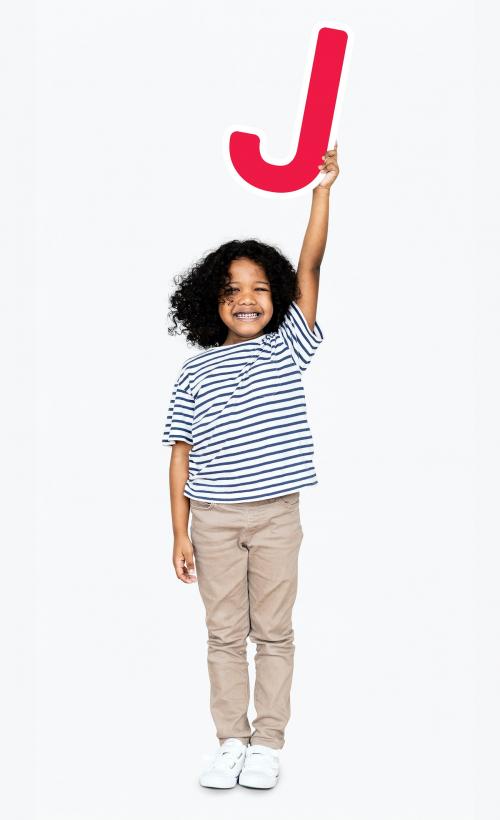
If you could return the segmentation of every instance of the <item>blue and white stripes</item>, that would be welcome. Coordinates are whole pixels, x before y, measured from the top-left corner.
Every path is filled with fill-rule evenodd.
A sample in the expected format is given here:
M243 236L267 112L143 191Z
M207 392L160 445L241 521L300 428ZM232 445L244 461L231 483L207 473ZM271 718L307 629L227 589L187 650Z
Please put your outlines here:
M317 482L313 461L314 449L307 417L306 401L301 376L324 337L317 321L311 331L297 303L292 302L278 330L253 339L230 345L207 349L186 360L182 366L172 392L162 443L170 446L177 440L193 445L189 453L189 475L183 492L187 497L225 503L264 499L289 493Z

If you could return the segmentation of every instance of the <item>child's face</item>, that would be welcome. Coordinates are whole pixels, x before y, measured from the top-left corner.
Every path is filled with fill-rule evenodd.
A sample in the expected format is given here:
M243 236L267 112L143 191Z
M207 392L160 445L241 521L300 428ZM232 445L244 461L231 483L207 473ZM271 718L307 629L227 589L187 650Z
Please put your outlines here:
M260 336L273 315L273 306L270 282L263 268L252 260L244 258L231 261L229 269L231 280L226 293L222 292L220 297L223 301L219 302L219 314L223 322L228 328L228 334L224 344L230 344Z

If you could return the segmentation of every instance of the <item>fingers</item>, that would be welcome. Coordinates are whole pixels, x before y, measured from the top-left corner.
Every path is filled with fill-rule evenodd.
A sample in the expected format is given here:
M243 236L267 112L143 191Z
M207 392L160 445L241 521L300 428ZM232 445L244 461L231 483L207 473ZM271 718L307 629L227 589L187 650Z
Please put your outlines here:
M333 149L331 149L327 150L326 154L321 157L323 160L327 157L331 157L336 158L337 152L338 144L336 141Z
M197 580L195 572L195 564L191 555L187 560L182 554L174 557L173 561L175 572L179 580L189 584L194 582Z
M335 170L339 171L339 167L337 163L333 160L326 160L322 165L318 165L318 168L323 171L327 172Z
M174 559L174 568L178 579L187 582L184 564L183 558L179 559Z
M322 165L318 165L319 169L326 172L333 170L338 169L337 160L337 149L338 145L336 141L334 149L327 150L326 154L321 157L323 161Z
M185 567L188 578L193 581L196 580L195 566L194 561L191 554L190 558L185 560Z

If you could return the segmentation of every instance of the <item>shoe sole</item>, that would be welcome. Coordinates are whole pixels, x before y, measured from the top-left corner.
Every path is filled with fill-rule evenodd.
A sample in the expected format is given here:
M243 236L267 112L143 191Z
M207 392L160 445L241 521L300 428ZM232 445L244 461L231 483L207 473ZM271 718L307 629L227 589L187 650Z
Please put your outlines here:
M200 779L199 783L202 787L206 788L221 789L226 789L233 788L237 785L237 781L229 783L223 783L222 781L219 783L203 783Z
M239 778L238 783L245 788L262 789L269 789L275 787L279 779L278 775L273 783L262 784L242 782Z

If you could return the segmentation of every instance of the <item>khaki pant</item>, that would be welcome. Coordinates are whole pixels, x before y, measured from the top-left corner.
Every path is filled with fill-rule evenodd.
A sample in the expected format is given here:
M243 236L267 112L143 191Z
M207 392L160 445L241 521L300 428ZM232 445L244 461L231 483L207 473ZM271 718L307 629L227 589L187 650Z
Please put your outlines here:
M276 498L236 503L215 503L191 499L191 532L199 589L205 607L208 632L207 658L210 683L210 707L220 744L229 737L239 737L244 743L263 744L279 750L284 745L284 731L290 716L290 695L295 647L291 616L297 590L298 553L303 536L299 508L300 491ZM247 637L256 644L254 702L256 713L252 733L248 722L249 688L247 649Z

